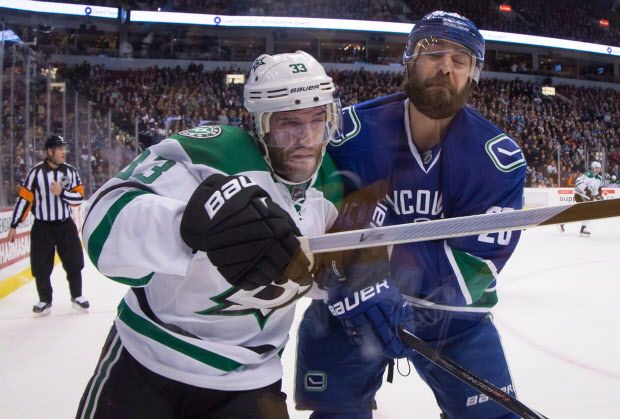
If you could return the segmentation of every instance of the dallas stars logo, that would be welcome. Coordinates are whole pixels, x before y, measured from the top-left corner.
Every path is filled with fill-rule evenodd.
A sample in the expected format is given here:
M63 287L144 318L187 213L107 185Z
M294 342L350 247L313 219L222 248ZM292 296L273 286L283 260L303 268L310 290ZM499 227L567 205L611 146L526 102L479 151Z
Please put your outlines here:
M204 126L190 129L179 132L179 135L192 138L205 139L218 137L222 132L222 128L216 124L211 126Z
M281 284L271 284L266 286L262 286L249 291L233 287L214 297L209 299L218 305L198 312L196 314L207 315L216 315L235 316L254 315L261 330L263 329L268 319L275 311L292 303L307 293L310 289L312 285L303 286L291 281Z
M253 72L260 66L265 64L264 59L265 58L259 58L255 60L252 66L251 71L252 72Z

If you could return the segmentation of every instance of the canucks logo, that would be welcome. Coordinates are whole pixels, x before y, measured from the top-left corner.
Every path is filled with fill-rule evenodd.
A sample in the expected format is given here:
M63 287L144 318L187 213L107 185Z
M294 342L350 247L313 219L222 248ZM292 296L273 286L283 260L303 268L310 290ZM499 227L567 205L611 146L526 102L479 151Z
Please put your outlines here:
M485 142L485 149L497 169L503 172L510 172L526 164L525 158L519 146L510 138L504 134L501 134Z
M356 112L354 107L347 107L343 109L343 131L341 135L336 138L332 140L330 144L335 147L340 146L351 139L355 137L359 134L361 130L361 126L359 118Z
M308 371L304 376L304 389L307 391L317 392L324 391L327 387L327 374L322 371Z
M191 138L204 139L213 138L217 137L221 135L222 131L221 127L217 125L213 125L211 126L204 126L190 129L179 132L179 136L180 135Z

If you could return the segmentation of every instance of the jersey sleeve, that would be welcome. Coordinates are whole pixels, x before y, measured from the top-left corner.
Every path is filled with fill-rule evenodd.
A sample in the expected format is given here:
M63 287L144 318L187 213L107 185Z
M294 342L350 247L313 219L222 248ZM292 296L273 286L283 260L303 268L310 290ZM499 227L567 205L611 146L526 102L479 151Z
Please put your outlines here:
M26 219L34 202L34 195L36 180L37 168L35 165L29 172L24 182L20 187L17 200L13 212L11 222L11 228L15 228Z
M61 199L70 205L77 206L81 204L83 200L84 194L84 187L82 184L81 179L76 169L71 168L70 173L69 183L61 195Z
M177 275L185 275L193 253L182 240L179 229L182 215L187 201L202 179L191 167L191 163L187 155L175 140L164 140L159 144L147 149L91 197L87 205L87 215L83 229L85 244L90 259L100 272L114 280L133 286L142 286L147 284L154 273Z
M588 178L585 173L576 179L575 186L575 193L585 198L586 199L590 199L588 196L589 185Z

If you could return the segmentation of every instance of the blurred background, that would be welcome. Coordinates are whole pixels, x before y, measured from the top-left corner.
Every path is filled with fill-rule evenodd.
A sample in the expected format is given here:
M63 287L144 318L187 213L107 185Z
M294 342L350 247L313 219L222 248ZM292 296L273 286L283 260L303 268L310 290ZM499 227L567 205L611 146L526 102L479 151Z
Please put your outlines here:
M478 24L487 40L486 59L480 85L474 92L471 105L507 132L523 149L529 164L527 187L569 187L594 159L602 162L609 187L617 186L620 159L620 1L534 0L468 0L424 0L413 2L398 0L223 0L97 1L87 4L0 0L0 160L0 207L10 207L15 201L18 187L32 165L43 158L43 140L50 134L62 134L69 144L68 162L78 167L88 196L143 150L180 129L209 124L227 124L248 127L249 118L242 106L242 87L253 59L262 53L279 53L303 50L319 58L334 79L344 106L399 90L404 76L400 58L413 21L437 9L463 14Z

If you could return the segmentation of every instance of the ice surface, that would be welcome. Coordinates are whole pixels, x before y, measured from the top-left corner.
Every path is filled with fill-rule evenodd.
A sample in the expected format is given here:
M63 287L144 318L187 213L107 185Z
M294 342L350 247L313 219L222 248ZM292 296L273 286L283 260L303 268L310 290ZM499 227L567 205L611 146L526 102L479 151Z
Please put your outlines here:
M620 316L620 219L591 222L592 238L580 238L578 224L569 224L564 234L553 226L526 231L514 255L502 273L498 287L500 302L494 311L520 399L526 404L552 418L618 417L620 410L620 339L616 329ZM57 267L53 272L54 304L51 316L36 319L31 316L31 307L37 300L33 281L0 301L0 417L8 419L65 419L73 417L84 387L92 373L104 341L116 312L116 307L126 288L102 277L89 263L84 272L84 294L91 302L90 314L81 314L72 309L62 267ZM394 384L384 384L377 397L378 407L375 418L389 419L410 418L439 418L439 412L431 392L413 371L407 378L396 374ZM292 406L294 347L296 326L305 303L299 304L291 341L284 354L285 373L284 385L289 397L289 410L292 418L308 418L308 412L296 412ZM405 373L408 367L401 361L400 368Z

